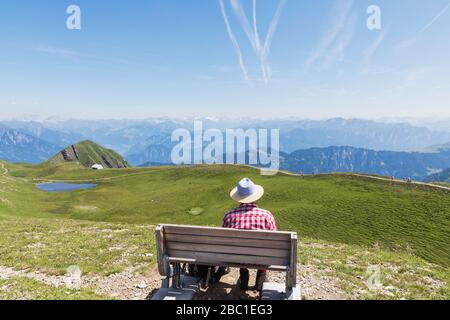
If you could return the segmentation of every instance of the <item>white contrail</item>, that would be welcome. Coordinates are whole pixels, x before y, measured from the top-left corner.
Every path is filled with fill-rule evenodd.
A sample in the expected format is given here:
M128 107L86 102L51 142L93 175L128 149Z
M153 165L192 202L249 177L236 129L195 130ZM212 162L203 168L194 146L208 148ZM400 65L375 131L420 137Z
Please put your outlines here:
M437 14L426 26L419 31L419 34L421 34L431 27L443 14L445 14L450 7L450 2L446 7Z
M385 38L388 29L384 29L379 35L370 45L364 52L363 54L364 68L363 73L369 72L368 71L369 67L372 57L376 52L381 45Z
M248 73L246 68L245 65L241 49L237 40L233 33L231 28L229 22L226 12L223 0L219 0L223 17L224 19L228 34L233 45L238 56L239 62L240 67L246 80L249 81Z
M307 60L305 64L306 69L307 69L317 62L316 61L325 56L329 49L333 44L336 40L341 32L345 30L347 20L351 13L353 5L353 0L336 0L334 6L332 10L332 15L334 18L331 25L327 31L322 37L318 45L310 56Z
M339 35L331 48L328 49L329 53L325 56L323 64L321 69L327 69L333 62L338 61L343 61L344 59L346 49L350 44L354 36L357 25L357 14L353 11L347 19L346 26Z
M261 63L263 72L264 80L267 83L271 76L270 66L268 62L268 55L269 55L273 37L276 31L286 0L281 0L279 4L276 12L269 28L268 33L265 40L264 46L261 51L260 54Z
M439 18L447 12L450 7L450 3L449 3L435 16L434 16L432 20L419 31L417 33L415 36L409 39L400 42L396 47L397 50L407 49L408 48L415 44L415 43L421 35L427 31Z
M268 57L273 37L276 31L286 0L280 0L278 7L271 23L263 46L261 44L261 39L258 31L257 22L257 8L256 4L257 0L253 0L253 9L252 11L253 25L250 24L241 2L238 0L230 0L230 4L233 12L237 18L258 58L259 58L264 82L267 83L271 77L270 66L268 62ZM220 0L221 10L222 8L222 14L226 23L228 32L235 47L239 48L238 53L239 57L243 62L242 53L237 40L232 31L225 9L224 0ZM242 67L246 70L245 65L240 65Z
M256 44L259 50L261 48L260 39L257 26L257 20L256 13L257 15L256 6L256 0L253 0L253 21L254 35L256 40Z
M233 12L239 20L240 23L252 46L256 53L260 51L260 47L259 40L253 30L248 20L243 7L239 0L230 0L230 2Z

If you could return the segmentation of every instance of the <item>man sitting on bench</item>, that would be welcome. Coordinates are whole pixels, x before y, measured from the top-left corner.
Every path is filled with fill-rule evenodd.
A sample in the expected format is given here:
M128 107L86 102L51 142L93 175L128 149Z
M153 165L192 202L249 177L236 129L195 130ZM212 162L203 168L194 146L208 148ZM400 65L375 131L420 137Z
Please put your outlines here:
M240 203L239 207L231 210L227 213L225 215L223 219L223 227L245 230L261 230L276 231L277 229L276 223L272 213L266 210L259 208L256 203L263 195L264 191L263 187L255 184L248 178L243 178L230 193L232 199ZM249 274L249 270L244 268L240 269L240 289L244 291L248 290ZM258 270L255 285L256 290L261 291L263 284L266 280L266 270ZM218 282L225 273L225 267L220 267L214 277L215 282Z

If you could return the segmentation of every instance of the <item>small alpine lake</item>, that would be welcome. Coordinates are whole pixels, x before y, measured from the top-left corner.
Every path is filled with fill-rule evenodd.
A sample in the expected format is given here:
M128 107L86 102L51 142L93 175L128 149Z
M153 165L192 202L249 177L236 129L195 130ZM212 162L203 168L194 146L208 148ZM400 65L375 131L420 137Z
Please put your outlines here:
M97 184L81 184L61 183L39 183L41 184L36 184L36 187L41 190L47 192L64 192L80 190L87 190L96 188Z

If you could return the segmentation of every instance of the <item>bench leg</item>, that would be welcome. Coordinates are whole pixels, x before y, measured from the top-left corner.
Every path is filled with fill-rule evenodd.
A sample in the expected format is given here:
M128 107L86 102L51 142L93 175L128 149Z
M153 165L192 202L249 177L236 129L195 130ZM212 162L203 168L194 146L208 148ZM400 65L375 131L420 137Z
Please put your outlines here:
M181 265L180 263L176 263L175 265L174 263L173 274L173 280L172 287L175 288L181 288L182 285L181 280L181 276L182 270Z
M161 288L169 288L170 286L170 278L168 277L163 279L162 278L161 284Z

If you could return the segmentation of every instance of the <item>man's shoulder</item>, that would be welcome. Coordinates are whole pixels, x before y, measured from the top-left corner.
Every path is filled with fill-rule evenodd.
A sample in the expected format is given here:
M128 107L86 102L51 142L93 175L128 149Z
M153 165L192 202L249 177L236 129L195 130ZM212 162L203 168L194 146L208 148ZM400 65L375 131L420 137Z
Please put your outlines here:
M254 207L245 209L241 208L236 208L230 211L229 213L241 213L243 212L251 214L257 214L273 216L271 212L270 211L263 208L257 207L256 206Z
M265 214L271 216L273 216L273 214L268 210L261 208L256 208L257 212L262 213L260 214Z
M240 212L240 208L234 208L230 210L225 213L224 218L225 218L233 214L235 214Z
M268 210L261 208L255 206L250 208L243 206L245 207L240 206L242 207L237 207L232 209L225 213L224 218L231 215L236 214L247 213L252 214L256 214L267 215L271 217L273 217L272 213Z

